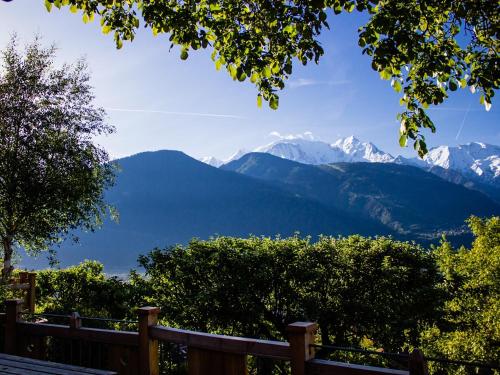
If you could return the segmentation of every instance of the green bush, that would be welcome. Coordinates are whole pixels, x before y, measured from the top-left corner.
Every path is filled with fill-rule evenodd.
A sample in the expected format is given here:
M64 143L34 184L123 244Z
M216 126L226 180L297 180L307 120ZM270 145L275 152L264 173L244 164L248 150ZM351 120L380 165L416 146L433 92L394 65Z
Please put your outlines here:
M286 324L302 320L318 321L324 343L334 343L338 345L370 345L374 347L397 350L408 344L416 344L420 327L437 319L442 291L436 287L439 277L432 254L415 244L384 238L373 239L354 236L343 238L322 237L316 244L297 237L275 239L255 237L247 239L220 237L207 241L194 240L186 247L179 246L162 250L157 249L140 259L152 292L151 301L162 307L167 323L192 329L274 339L284 339Z
M129 302L132 291L129 284L115 277L107 277L103 271L103 265L96 261L86 261L78 265L62 269L50 269L37 272L37 282L36 291L38 312L65 314L75 311L79 312L81 316L124 318L129 315L131 308Z
M422 333L422 344L425 351L435 356L468 361L476 361L500 366L500 217L493 217L489 219L481 219L474 217L469 220L469 225L473 232L475 239L471 249L463 248L455 249L445 240L435 251L438 266L445 280L439 285L447 296L441 319L431 327ZM455 367L451 369L446 369L440 365L431 363L431 369L437 374L445 373L450 374L474 374L479 373L477 368ZM498 369L494 374L499 374Z

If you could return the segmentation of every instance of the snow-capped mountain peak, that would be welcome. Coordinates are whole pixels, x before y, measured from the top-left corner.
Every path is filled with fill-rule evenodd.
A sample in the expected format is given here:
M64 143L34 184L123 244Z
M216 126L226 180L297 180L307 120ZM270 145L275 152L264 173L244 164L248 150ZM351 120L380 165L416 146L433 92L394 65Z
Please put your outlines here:
M271 154L275 156L307 164L311 164L315 165L339 162L392 162L395 157L378 149L374 144L367 142L363 142L352 136L339 139L335 143L330 143L317 139L309 132L301 134L283 136L275 132L271 133L280 138L268 144L256 148L251 151L243 150L239 150L229 158L223 161L224 164L237 159L250 152L259 152ZM207 159L207 163L211 165L215 165L212 160Z
M353 136L339 139L332 143L325 142L314 137L310 132L294 135L281 135L274 131L272 135L280 138L270 143L256 148L252 152L268 153L275 156L306 164L316 165L341 162L371 162L394 163L414 166L432 171L433 167L437 167L456 172L467 178L499 187L500 175L500 146L491 145L480 142L474 142L457 146L441 146L432 148L423 160L419 158L405 158L401 156L395 157L379 149L373 143L361 141ZM218 166L240 158L251 151L240 150L224 161L213 158L205 158L201 161L214 166Z
M431 149L424 159L428 166L436 166L457 171L466 176L473 177L479 177L485 180L491 181L496 178L500 178L500 147L479 142L474 142L453 147L449 146L441 146Z
M342 156L337 149L332 148L328 143L312 139L300 138L282 138L267 145L256 148L253 152L261 152L271 154L275 156L291 160L307 164L324 164L338 161Z
M200 159L200 161L204 163L217 168L224 164L224 161L223 161L212 156L208 156Z
M377 147L370 143L362 142L353 136L340 139L331 144L317 139L309 132L292 136L282 136L277 140L271 143L257 148L252 151L257 152L269 153L275 156L307 164L315 164L313 165L341 162L389 162L394 159L391 155L379 150Z
M346 155L347 161L351 161L386 162L391 162L395 160L393 156L378 149L375 145L370 142L362 142L353 136L339 139L334 143L331 146L340 150Z
M224 164L231 162L231 161L240 159L240 158L248 153L252 152L245 149L241 149L237 151L232 155L228 158L223 161L223 165Z

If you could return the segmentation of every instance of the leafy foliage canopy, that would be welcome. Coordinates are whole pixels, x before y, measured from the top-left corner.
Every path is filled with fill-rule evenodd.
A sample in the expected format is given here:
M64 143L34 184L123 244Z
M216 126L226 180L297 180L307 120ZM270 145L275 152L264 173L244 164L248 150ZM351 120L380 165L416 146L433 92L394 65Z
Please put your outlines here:
M170 43L181 47L180 59L187 59L190 50L210 47L217 70L224 66L234 80L243 81L249 79L258 89L257 101L260 106L264 98L274 110L279 106L277 91L284 88L286 79L292 74L294 60L305 65L312 61L318 63L324 52L318 38L325 28L329 28L328 20L341 13L358 11L368 14L368 22L359 31L359 45L364 53L371 57L373 69L379 72L382 79L390 80L393 89L402 94L400 102L405 108L398 116L400 123L400 145L406 146L408 138L414 140L414 147L421 157L427 152L425 140L420 131L425 127L435 132L435 127L425 110L428 106L441 104L450 93L460 88L470 87L473 92L480 91L480 102L489 110L496 89L500 87L499 35L500 25L500 14L497 0L295 0L279 1L257 0L250 1L232 0L151 1L141 0L44 0L47 8L67 6L73 12L83 11L83 22L89 22L99 14L103 33L113 32L117 48L121 48L124 40L133 40L137 29L142 25L151 29L154 35L168 34Z

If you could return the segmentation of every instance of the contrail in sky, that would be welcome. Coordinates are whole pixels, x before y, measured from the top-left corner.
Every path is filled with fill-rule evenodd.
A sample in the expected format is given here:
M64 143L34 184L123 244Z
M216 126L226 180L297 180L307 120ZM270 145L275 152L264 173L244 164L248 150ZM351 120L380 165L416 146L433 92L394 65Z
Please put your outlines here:
M463 128L468 114L471 108L471 104L470 103L466 111L465 112L461 125L458 131L456 136L456 140L458 140L459 137Z
M104 108L108 111L119 112L123 112L146 113L153 113L171 115L193 116L200 117L224 118L240 119L244 119L245 117L229 114L202 113L194 112L178 112L174 111L152 110L138 109L116 108Z
M430 108L427 110L436 111L450 111L467 112L467 113L471 111L481 111L484 109L471 109L471 108L470 104L468 108L458 107L436 107Z

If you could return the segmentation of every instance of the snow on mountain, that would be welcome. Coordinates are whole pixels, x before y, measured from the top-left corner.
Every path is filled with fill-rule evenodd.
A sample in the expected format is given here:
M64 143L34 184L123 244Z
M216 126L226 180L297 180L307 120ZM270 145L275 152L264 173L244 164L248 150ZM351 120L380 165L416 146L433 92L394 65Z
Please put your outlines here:
M369 142L362 142L352 136L346 138L340 139L333 144L331 146L342 151L345 156L343 161L354 162L359 161L380 162L385 163L394 161L394 157L391 155L380 150L373 144Z
M283 158L307 164L323 164L339 162L389 162L394 159L391 155L383 152L371 143L361 142L353 136L340 139L332 144L315 139L309 134L304 135L283 137L267 145L256 148L253 152L259 152L268 153Z
M303 134L283 136L276 133L272 133L279 136L279 139L269 144L258 147L251 151L245 150L240 150L227 159L221 160L211 157L204 157L201 161L213 166L219 166L240 158L244 155L250 152L259 152L271 154L275 156L307 164L312 164L316 165L339 162L392 162L395 157L378 149L374 144L367 142L362 142L353 136L342 138L332 144L319 140L315 139L311 133L307 132Z
M224 164L224 161L223 161L212 156L208 156L200 159L200 161L204 163L217 168Z
M243 156L248 153L252 152L245 149L240 149L227 159L224 160L223 163L226 164L230 162L231 161L240 159Z
M293 139L281 139L270 144L256 148L255 152L269 153L275 156L303 163L308 164L324 164L339 161L343 156L340 150L332 148L330 144L320 141L307 139L295 138Z
M457 171L466 176L478 178L487 182L491 182L500 177L500 146L491 145L478 142L473 142L466 144L453 147L447 146L441 146L431 149L424 159L428 166L439 166L445 169L449 169ZM500 184L500 179L496 181Z
M352 136L339 139L332 144L316 139L311 133L307 132L303 134L282 136L277 133L272 133L280 138L273 142L256 148L252 151L240 150L229 158L223 161L213 158L205 158L201 160L216 167L238 159L250 152L260 152L302 163L315 165L340 162L372 162L393 163L409 165L429 170L435 166L454 171L468 178L489 184L500 185L500 146L491 145L478 142L474 142L453 147L449 146L441 146L432 148L423 160L418 158L407 158L400 156L395 157L379 149L373 144L369 142L363 142Z
M454 146L440 146L431 149L423 160L418 158L406 158L399 156L394 160L395 163L415 166L432 171L432 167L440 167L446 170L456 172L463 176L472 180L492 185L500 186L500 146L491 145L478 142L473 142L464 145Z

